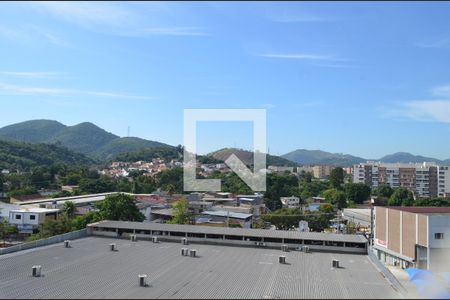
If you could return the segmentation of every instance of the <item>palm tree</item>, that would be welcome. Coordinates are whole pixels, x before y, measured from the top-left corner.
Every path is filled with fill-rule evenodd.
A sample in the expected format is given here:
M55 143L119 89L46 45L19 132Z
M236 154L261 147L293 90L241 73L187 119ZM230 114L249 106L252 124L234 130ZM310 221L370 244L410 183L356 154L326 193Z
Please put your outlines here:
M65 201L67 202L64 202L62 210L64 214L67 218L72 218L75 214L75 206L74 202L70 201Z

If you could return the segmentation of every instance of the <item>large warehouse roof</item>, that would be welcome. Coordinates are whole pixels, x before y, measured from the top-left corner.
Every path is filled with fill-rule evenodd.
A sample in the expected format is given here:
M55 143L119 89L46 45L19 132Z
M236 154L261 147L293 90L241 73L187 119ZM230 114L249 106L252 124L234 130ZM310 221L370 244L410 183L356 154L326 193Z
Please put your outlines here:
M269 238L303 239L310 240L317 240L339 242L362 243L366 243L367 239L361 235L340 234L330 233L308 232L290 231L255 229L227 228L223 227L198 226L190 225L182 225L134 222L112 221L101 221L101 222L90 224L89 227L115 228L143 230L164 231L175 231L193 233L201 233L226 235L255 236Z
M154 243L147 241L130 242L129 240L94 237L89 237L71 241L71 248L64 248L62 243L0 256L0 298L260 298L396 298L400 296L377 270L365 255L341 254L316 252L306 253L297 251L283 252L278 250L205 245L194 245L199 257L180 256L181 247L193 247L192 245L184 246L178 243ZM33 265L42 265L42 277L32 277L31 273ZM138 282L138 274L147 274L148 287L139 287ZM278 257L282 252L286 257L287 264L278 264ZM338 259L342 267L338 269L332 267L332 259ZM109 243L116 243L118 251L112 252L109 248Z

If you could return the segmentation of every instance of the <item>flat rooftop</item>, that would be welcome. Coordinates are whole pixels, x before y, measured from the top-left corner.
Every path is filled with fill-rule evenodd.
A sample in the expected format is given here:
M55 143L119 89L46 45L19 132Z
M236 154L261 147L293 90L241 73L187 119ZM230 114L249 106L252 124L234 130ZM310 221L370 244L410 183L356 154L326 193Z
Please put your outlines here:
M305 253L297 251L283 252L279 250L195 244L187 246L169 242L154 243L141 240L132 243L128 240L97 237L89 237L71 241L71 248L65 248L61 243L0 256L0 298L260 298L400 298L398 294L365 255L325 253L319 252ZM197 248L198 257L188 257L179 255L182 247ZM32 265L42 265L42 276L37 278L31 276ZM139 287L138 282L138 274L147 274L148 287ZM342 268L336 269L332 268L332 259L338 259ZM285 255L287 264L278 264L279 254ZM116 243L118 251L114 252L109 251L109 243Z
M100 221L100 222L89 224L88 227L92 227L116 229L116 228L123 229L166 231L213 234L224 235L249 236L255 236L269 238L303 239L310 240L318 240L339 242L362 243L368 243L367 239L363 235L349 234L323 233L317 232L307 232L275 230L253 229L230 228L220 227L216 228L207 226L187 225L164 224L154 223L132 222L120 221Z

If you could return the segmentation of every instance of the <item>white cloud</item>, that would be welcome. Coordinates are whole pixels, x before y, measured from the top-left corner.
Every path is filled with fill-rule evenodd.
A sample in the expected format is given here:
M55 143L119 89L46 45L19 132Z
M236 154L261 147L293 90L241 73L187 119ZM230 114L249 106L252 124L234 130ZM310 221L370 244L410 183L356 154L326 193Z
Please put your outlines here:
M430 91L432 96L440 97L436 99L414 100L402 102L388 108L382 108L385 117L404 118L420 121L436 122L445 123L450 123L450 85L435 86Z
M35 7L40 11L51 15L56 18L91 31L107 34L132 37L141 37L157 35L174 36L205 36L210 34L205 32L203 28L196 26L180 26L179 23L180 18L174 17L174 13L163 3L134 3L126 7L121 3L101 2L52 2L39 2L35 3ZM172 18L172 21L168 20L168 16Z
M422 48L450 48L450 38L441 38L441 39L433 41L423 42L416 43L416 46Z
M272 58L288 59L303 60L314 60L333 61L342 61L344 60L338 58L333 55L325 55L313 54L300 53L296 54L260 54L257 56Z
M401 104L401 108L396 110L397 114L401 116L409 118L420 121L432 121L444 123L450 123L450 100L417 100L415 101L411 101Z
M7 71L0 71L0 75L3 75L13 77L29 79L37 79L52 78L57 77L65 73L57 72L27 72Z
M284 13L286 14L281 14L273 15L269 16L269 19L275 22L288 23L312 22L326 22L332 20L329 18L324 18L326 17L316 15L303 13L292 14L290 13L288 14Z
M8 27L0 25L0 36L16 42L28 44L35 44L43 42L59 46L66 47L70 46L70 43L60 36L48 29L42 28L38 26L34 25L27 24L23 24L23 25L13 28Z
M446 97L450 98L450 85L443 85L445 86L440 86L434 87L431 91L432 95L439 97Z
M73 89L66 89L50 87L37 87L33 86L13 85L5 83L0 82L0 93L8 95L33 95L37 96L41 95L48 96L80 96L80 95L111 98L120 98L125 99L146 100L155 99L150 97L134 95L122 93L113 92L97 91L81 90Z

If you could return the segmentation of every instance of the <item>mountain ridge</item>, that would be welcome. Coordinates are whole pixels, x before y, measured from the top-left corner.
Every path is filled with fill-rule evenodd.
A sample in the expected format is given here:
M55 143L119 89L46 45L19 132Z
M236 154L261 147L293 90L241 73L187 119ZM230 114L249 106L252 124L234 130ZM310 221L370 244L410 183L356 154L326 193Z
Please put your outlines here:
M0 128L0 140L15 141L37 144L41 143L48 144L60 144L73 151L81 153L95 159L106 160L111 159L121 153L139 150L143 148L163 147L170 148L174 146L155 141L147 140L135 137L120 137L105 130L90 122L83 122L72 126L68 126L53 120L39 119L37 120L31 120L10 125Z
M151 148L174 149L174 146L156 141L148 140L137 137L120 137L103 129L91 122L83 122L72 126L68 126L54 120L36 119L9 125L0 128L0 140L25 142L37 144L41 143L50 144L59 144L73 151L81 153L93 159L106 161L113 159L119 155ZM406 163L420 163L424 161L450 165L450 159L441 160L429 157L403 152L398 152L384 156L379 159L367 159L349 154L333 153L320 150L298 149L280 156L268 155L267 160L268 165L308 165L327 164L339 166L349 166L371 160L389 163L393 162ZM214 151L203 157L204 161L209 157L223 161L231 154L230 149L240 153L244 162L251 163L253 156L250 151L232 148L225 148Z

